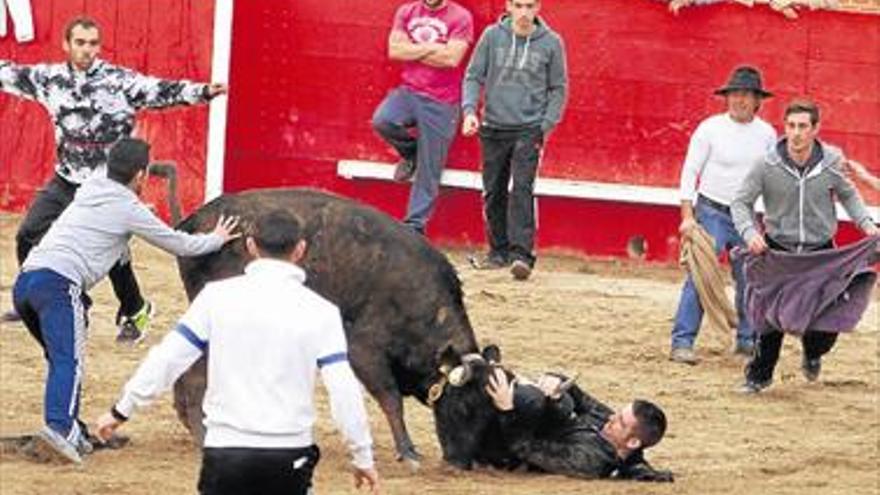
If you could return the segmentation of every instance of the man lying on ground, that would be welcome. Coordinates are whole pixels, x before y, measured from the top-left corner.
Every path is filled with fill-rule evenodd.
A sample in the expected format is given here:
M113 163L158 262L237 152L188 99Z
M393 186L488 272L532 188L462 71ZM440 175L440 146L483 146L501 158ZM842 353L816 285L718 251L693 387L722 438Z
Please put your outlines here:
M551 473L586 478L611 478L671 482L674 478L670 471L653 469L644 459L642 451L660 442L666 430L666 419L662 410L650 401L636 400L616 412L601 402L592 397L561 375L546 374L533 384L519 378L510 379L502 368L496 367L490 373L485 391L491 398L496 409L500 411L499 425L501 438L510 456L506 459L496 458L489 461L496 465L502 464L512 468L524 463L528 468Z

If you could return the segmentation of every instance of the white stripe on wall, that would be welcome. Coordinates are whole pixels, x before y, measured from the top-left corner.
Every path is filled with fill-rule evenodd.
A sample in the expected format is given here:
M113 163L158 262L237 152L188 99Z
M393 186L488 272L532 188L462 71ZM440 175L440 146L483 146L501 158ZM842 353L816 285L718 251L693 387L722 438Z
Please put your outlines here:
M535 195L539 196L583 199L676 207L680 205L679 192L677 188L671 188L548 178L537 177L535 187ZM353 160L340 160L337 164L337 175L349 179L367 179L393 181L394 165L380 162ZM446 168L442 175L441 182L443 186L477 190L482 190L482 181L480 172ZM880 221L880 207L871 206L867 209L875 221ZM849 221L849 217L838 203L837 208L838 220ZM763 211L763 206L759 200L756 210Z
M208 146L206 164L205 187L205 203L223 193L223 189L228 101L228 96L215 98L210 105L209 113ZM225 83L229 82L229 74L231 51L233 12L233 0L215 0L215 9L211 82Z

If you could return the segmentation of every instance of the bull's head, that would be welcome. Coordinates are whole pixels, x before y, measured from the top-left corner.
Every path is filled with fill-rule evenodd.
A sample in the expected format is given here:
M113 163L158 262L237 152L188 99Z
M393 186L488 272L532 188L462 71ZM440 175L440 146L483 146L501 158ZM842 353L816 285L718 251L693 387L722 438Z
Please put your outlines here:
M439 370L442 376L432 388L430 400L433 406L437 433L443 452L444 459L451 464L464 469L469 469L482 452L493 449L485 443L493 441L490 432L497 427L497 412L485 391L489 375L494 372L494 368L500 366L500 351L497 346L491 345L483 349L481 354L474 353L459 355L450 347L444 348L439 357Z

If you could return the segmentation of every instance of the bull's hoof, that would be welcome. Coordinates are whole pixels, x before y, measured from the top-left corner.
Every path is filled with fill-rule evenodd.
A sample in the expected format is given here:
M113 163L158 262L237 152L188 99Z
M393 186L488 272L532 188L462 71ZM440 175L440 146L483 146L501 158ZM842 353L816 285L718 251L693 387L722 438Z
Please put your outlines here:
M413 446L403 451L398 451L397 459L399 462L404 461L408 466L412 472L419 472L421 465L422 455L417 452Z

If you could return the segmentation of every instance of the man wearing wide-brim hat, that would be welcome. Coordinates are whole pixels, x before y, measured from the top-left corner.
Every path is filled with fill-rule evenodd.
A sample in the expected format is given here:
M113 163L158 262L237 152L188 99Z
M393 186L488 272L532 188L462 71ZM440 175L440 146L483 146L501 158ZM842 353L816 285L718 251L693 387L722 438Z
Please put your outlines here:
M679 229L683 242L698 225L713 238L716 254L738 246L745 247L745 243L735 229L730 214L730 205L741 182L752 167L760 162L768 148L775 144L776 134L772 126L756 115L763 99L773 95L763 88L761 73L755 67L741 65L732 72L727 83L714 92L725 99L726 111L709 117L700 123L691 138L680 176L681 222ZM670 360L680 363L694 364L698 362L694 346L704 314L693 279L689 275L683 287L672 331ZM741 260L731 259L731 267L736 286L736 310L738 317L734 354L750 357L754 348L754 335L745 315L743 292L745 285Z

